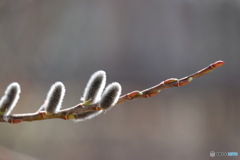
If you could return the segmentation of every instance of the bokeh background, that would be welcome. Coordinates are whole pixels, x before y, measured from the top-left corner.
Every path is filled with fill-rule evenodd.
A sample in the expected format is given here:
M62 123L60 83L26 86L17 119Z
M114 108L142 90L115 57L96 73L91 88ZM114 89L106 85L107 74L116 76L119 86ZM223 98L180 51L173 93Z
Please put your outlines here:
M32 122L25 122L14 125L6 123L0 123L0 160L25 159L59 160L74 159L102 160L111 159L118 160L129 159L144 160L148 159L181 160L193 159L197 160L210 159L210 151L221 152L240 152L240 76L239 72L240 66L240 0L219 0L215 1L203 0L71 0L0 0L0 91L2 95L8 84L15 81L20 83L22 92L18 103L12 113L22 113L35 112L42 104L51 85L56 81L62 81L66 87L66 94L63 104L63 108L71 107L79 103L85 86L92 73L98 70L105 70L107 74L107 84L116 81L122 85L122 95L134 90L143 90L159 83L163 80L174 77L180 78L195 72L218 60L225 60L225 65L202 77L194 80L186 86L164 90L154 97L147 99L139 99L118 105L107 113L81 123L75 123L58 119ZM239 157L224 157L224 159L235 160Z

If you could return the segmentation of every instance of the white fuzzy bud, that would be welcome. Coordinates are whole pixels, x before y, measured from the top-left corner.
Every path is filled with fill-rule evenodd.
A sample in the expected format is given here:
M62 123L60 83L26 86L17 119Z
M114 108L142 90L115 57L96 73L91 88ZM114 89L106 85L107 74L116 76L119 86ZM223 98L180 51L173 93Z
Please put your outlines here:
M89 80L84 91L83 97L80 99L84 102L89 101L91 101L91 103L97 103L100 99L102 93L106 83L106 75L105 71L99 70L101 71L98 71L93 74L92 75Z
M50 89L47 95L46 102L45 100L45 104L44 106L47 113L52 113L50 114L56 113L60 110L64 96L65 96L65 87L63 83L61 82L57 82L53 84Z
M115 82L110 84L109 84L104 91L101 98L100 103L99 101L100 107L101 107L106 110L110 109L110 108L116 104L120 96L121 92L121 85L119 83Z
M19 98L19 95L21 91L20 89L20 85L16 82L14 82L10 84L5 91L5 95L1 98L0 103L0 113L5 115L4 116L5 118L4 118L6 121L6 117L9 115L15 106Z

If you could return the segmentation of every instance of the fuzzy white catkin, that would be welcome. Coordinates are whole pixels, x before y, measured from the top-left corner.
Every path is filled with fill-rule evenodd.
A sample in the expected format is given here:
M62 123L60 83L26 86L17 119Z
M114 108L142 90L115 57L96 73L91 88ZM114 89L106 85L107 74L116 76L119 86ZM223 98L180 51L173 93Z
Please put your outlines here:
M8 119L6 118L11 112L15 106L18 101L20 92L21 92L20 85L16 82L14 82L10 84L5 91L5 95L1 98L0 103L0 110L1 112L5 112L4 117L5 121L6 120Z
M116 104L120 96L121 92L121 85L119 83L115 82L113 83L108 85L103 93L101 97L101 99L99 103L101 107L105 110L109 110L110 108ZM103 112L103 110L99 110L101 111L90 111L82 113L80 113L74 116L76 118L72 121L76 122L80 122L85 120L90 119L96 116L97 116Z
M83 97L80 99L84 102L91 100L91 103L97 103L100 99L101 95L106 84L106 75L105 71L100 70L94 73L93 73L88 82L84 91Z
M102 95L101 99L99 103L102 108L106 110L108 110L117 103L118 100L120 96L121 92L122 88L121 90L121 85L119 83L115 82L110 84L109 84L104 91Z
M53 84L50 89L47 95L46 102L45 100L45 104L44 106L47 113L56 113L60 110L64 96L65 96L65 87L63 83L61 82L57 82Z

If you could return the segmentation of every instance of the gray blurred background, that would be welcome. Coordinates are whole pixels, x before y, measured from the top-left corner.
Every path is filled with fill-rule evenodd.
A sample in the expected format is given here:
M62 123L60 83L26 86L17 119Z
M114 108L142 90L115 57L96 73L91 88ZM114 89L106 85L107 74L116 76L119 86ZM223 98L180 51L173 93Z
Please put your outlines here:
M157 96L147 99L140 99L121 104L106 113L85 122L75 123L58 119L32 122L24 122L14 125L6 123L0 123L0 160L24 159L61 160L71 159L104 160L108 159L121 160L125 159L150 160L161 159L168 160L177 159L182 160L193 159L197 160L210 159L210 151L221 152L240 152L240 76L239 72L240 66L240 0L234 0L101 0L0 0L0 91L2 95L8 84L15 81L20 83L22 92L21 97L13 113L22 113L35 112L44 101L51 85L56 81L62 81L66 87L66 94L63 104L63 108L71 107L79 103L85 86L92 73L98 70L105 70L107 74L107 84L116 81L123 86L122 95L134 90L142 90L157 84L168 78L180 78L195 72L218 60L224 60L226 64L201 78L195 79L188 85L178 88L173 88L160 92ZM224 159L235 160L239 157L224 157Z

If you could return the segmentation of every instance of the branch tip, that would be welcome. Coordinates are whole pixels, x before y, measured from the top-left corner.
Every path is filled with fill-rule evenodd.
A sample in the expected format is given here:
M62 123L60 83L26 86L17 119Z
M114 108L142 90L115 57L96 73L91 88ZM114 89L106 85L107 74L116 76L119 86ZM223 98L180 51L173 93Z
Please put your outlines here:
M220 67L224 65L226 63L224 61L220 60L218 61L217 61L211 65L215 68Z

